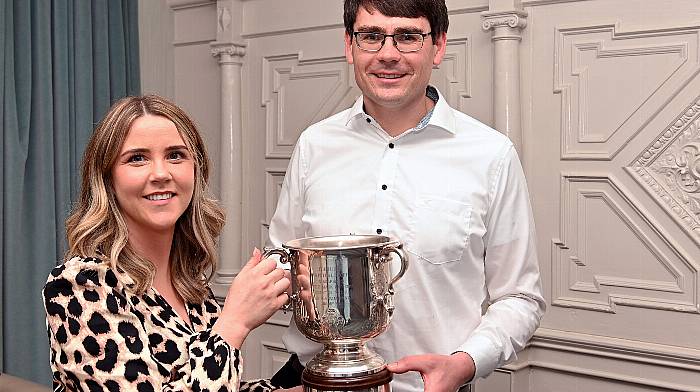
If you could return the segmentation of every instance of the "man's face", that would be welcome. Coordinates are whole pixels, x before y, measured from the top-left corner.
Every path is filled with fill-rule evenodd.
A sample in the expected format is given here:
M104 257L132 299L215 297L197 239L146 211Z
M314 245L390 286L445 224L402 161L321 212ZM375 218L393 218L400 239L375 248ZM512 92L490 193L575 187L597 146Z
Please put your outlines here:
M398 51L392 38L387 37L383 47L378 52L367 52L359 48L354 39L345 34L345 53L348 62L354 65L356 83L364 94L365 104L370 110L375 108L408 109L421 105L425 95L425 90L429 82L433 66L440 64L445 52L446 34L439 35L434 39L429 35L425 37L423 46L418 52L403 53ZM353 29L357 32L375 32L388 34L403 33L427 33L431 31L430 24L427 18L388 17L373 9L372 13L360 6Z

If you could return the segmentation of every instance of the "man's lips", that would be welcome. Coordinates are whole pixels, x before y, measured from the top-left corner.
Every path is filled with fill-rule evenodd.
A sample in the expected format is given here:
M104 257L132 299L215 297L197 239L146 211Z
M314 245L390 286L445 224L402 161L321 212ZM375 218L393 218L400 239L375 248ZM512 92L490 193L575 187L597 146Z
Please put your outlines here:
M399 79L407 75L406 73L392 73L376 72L372 72L371 75L375 77L380 79L387 80Z
M402 77L406 75L407 74L400 73L402 74L392 73L374 73L373 75L378 78L383 79L397 79Z

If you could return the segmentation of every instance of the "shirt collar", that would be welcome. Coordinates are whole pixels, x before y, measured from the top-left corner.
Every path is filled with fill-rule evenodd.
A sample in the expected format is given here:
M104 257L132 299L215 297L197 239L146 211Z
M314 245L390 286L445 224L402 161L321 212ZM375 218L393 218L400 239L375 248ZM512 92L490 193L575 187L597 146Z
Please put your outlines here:
M456 133L456 120L454 110L449 105L439 90L435 89L439 98L433 110L433 112L428 125L437 127L444 130L449 133L454 134Z
M437 101L430 114L428 125L437 127L446 131L451 134L455 134L455 118L451 108L438 89L433 86L429 85L426 91L426 96L432 99L437 95ZM372 117L364 112L364 106L363 97L361 94L357 99L349 111L346 121L346 126L350 126L351 121L356 120L365 120ZM418 130L423 130L425 126L419 128L417 123Z

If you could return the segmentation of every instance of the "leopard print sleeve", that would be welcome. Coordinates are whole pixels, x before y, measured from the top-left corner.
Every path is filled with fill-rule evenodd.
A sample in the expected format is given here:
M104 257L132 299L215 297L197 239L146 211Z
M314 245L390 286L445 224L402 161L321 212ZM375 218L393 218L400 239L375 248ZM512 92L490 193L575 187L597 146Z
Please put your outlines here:
M201 306L198 306L195 310L201 317L203 322L206 324L207 328L213 328L213 326L218 319L222 309L210 288L208 297ZM271 384L270 380L266 379L257 379L259 380L240 381L240 392L268 392L279 388Z
M265 379L259 379L261 380L242 381L240 385L240 392L266 392L276 389L278 388L271 384L269 380Z
M240 352L229 345L209 328L194 331L168 314L168 307L155 296L135 296L125 288L125 276L112 270L106 262L91 258L75 258L52 270L43 291L50 347L50 358L55 390L160 391L238 391L241 371ZM261 391L270 389L264 380L250 388L251 384L243 383L240 390Z

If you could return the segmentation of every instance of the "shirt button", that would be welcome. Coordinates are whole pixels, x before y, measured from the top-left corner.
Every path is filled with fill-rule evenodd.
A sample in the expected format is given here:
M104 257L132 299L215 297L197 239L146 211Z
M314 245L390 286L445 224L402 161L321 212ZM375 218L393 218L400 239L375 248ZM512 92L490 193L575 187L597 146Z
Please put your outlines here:
M378 229L376 230L377 234L382 234L382 229Z
M392 149L394 148L394 144L393 143L389 143L389 148Z
M370 118L366 118L367 123L371 123L371 119Z
M382 185L381 188L382 190L386 190L387 189L387 185Z

